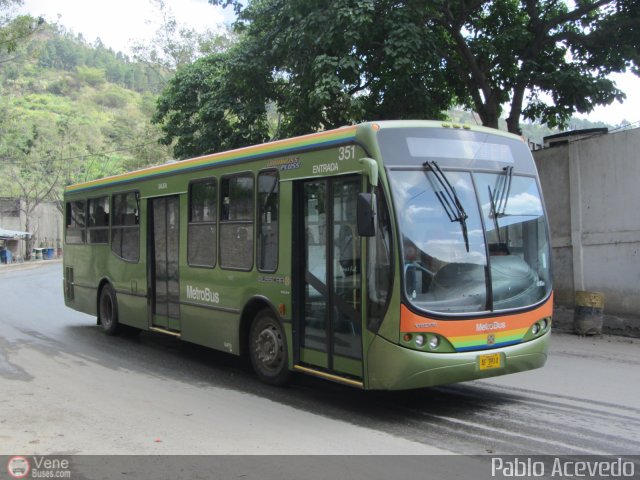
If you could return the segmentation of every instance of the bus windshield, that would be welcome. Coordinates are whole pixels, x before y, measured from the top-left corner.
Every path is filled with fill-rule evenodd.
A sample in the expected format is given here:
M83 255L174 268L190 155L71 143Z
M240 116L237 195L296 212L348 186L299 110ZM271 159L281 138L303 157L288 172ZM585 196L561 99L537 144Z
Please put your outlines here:
M421 310L442 313L458 314L504 310L532 306L545 299L551 290L549 264L550 256L545 217L541 197L535 177L515 174L511 165L492 173L441 169L426 163L415 168L390 169L389 174L401 237L405 295L411 304Z

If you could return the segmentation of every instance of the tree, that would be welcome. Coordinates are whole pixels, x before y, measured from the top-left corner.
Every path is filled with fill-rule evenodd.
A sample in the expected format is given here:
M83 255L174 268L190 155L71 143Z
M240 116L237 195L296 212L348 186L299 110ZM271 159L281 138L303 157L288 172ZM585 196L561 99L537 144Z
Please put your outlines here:
M13 16L13 9L14 7L22 4L22 0L0 0L0 65L9 61L13 58L7 55L13 53L35 32L38 27L45 22L42 18L35 19L28 15Z
M623 99L624 95L606 75L631 70L638 75L640 36L640 2L636 0L581 0L576 2L547 0L208 0L213 4L234 7L238 15L235 31L244 36L234 58L230 59L231 70L246 70L251 62L268 76L269 89L262 91L265 103L274 102L282 118L280 133L287 134L330 127L363 119L392 118L437 118L442 110L453 104L460 104L477 111L484 125L496 128L504 105L508 105L508 130L518 132L521 118L540 120L552 126L565 124L574 112L589 112L596 106ZM254 103L255 91L242 92ZM180 132L166 133L180 137Z
M163 124L165 145L176 140L175 156L181 157L243 146L252 139L278 138L331 128L366 119L402 118L442 118L442 111L454 102L451 90L427 88L429 84L442 84L445 74L438 66L440 60L433 52L428 39L421 38L408 23L410 11L396 9L393 1L322 0L313 2L302 0L268 0L250 3L242 12L235 30L241 41L225 54L203 59L177 73L160 99L154 121ZM275 111L276 121L268 114Z
M193 64L179 70L159 99L156 112L152 120L155 123L162 123L162 129L165 134L161 141L164 145L170 145L175 139L174 156L178 158L186 158L216 151L221 151L249 144L265 141L268 137L265 96L254 93L267 87L264 83L265 75L258 68L244 75L241 69L234 69L232 54L215 54L198 60Z
M60 172L46 142L42 137L37 125L29 125L12 119L8 122L5 118L2 131L3 141L3 154L8 155L4 159L12 163L5 165L0 182L4 184L0 186L10 197L19 199L20 210L25 218L24 231L31 232L31 219L36 207L45 201L52 199L52 194L59 185ZM27 260L33 247L32 243L34 236L27 238L26 250ZM38 157L38 161L34 161L34 157Z
M233 41L232 36L227 32L220 33L210 30L201 33L194 29L183 26L179 24L165 0L149 0L161 19L160 27L156 30L153 40L148 44L139 42L133 46L134 59L144 64L154 67L159 78L164 82L179 68L190 64L203 55L217 53L226 50Z
M638 74L640 37L640 4L635 0L584 0L573 3L550 0L477 0L464 2L440 0L428 4L436 8L422 17L432 31L447 37L447 43L434 45L449 71L449 84L459 92L465 106L477 111L485 125L497 128L504 103L509 105L508 128L510 132L519 132L520 119L540 120L550 126L564 126L575 112L588 113L597 105L609 104L625 97L606 76L611 73L625 71L629 68Z

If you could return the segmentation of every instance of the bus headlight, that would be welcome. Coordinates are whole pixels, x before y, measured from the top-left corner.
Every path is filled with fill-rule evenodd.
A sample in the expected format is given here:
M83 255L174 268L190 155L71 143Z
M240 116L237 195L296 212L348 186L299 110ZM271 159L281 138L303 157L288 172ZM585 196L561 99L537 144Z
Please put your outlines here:
M535 323L532 328L532 331L533 335L537 335L540 331L541 328L540 327L539 323Z
M545 317L545 319L540 320L541 330L545 331L548 325L548 321Z
M425 337L422 335L419 334L415 336L415 342L416 346L421 347L423 347L425 342Z
M440 340L438 336L433 335L433 336L430 337L428 344L429 344L429 348L433 350L437 349L440 344Z

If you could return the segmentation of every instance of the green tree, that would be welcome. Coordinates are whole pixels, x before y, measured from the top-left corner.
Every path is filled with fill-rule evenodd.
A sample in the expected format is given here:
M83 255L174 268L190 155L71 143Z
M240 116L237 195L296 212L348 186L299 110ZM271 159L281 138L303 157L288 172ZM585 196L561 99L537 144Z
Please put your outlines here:
M442 118L442 112L456 100L452 91L427 88L428 84L440 84L446 79L428 40L415 34L408 11L396 8L394 1L330 0L268 0L250 3L242 12L235 30L241 41L226 53L201 60L177 73L160 99L154 121L163 124L165 144L175 141L175 156L182 157L246 145L253 140L283 137L336 127L366 119L403 118ZM275 112L275 122L269 113Z
M20 46L26 42L28 38L32 35L43 22L42 18L36 19L27 15L16 16L14 13L14 8L22 4L22 0L0 0L0 64L6 63L14 58L9 55L16 52Z
M460 104L477 112L485 125L497 128L504 106L508 105L508 130L518 132L521 118L542 121L552 126L565 124L574 112L588 113L596 106L623 99L624 95L606 75L629 70L638 74L640 38L640 2L633 0L429 0L208 0L213 4L234 7L238 15L236 31L243 36L241 46L231 58L228 71L256 69L266 75L269 89L243 92L252 103L257 93L264 94L264 102L274 102L281 117L282 134L325 128L362 119L428 117L432 118L452 104ZM179 137L182 133L165 130L169 136Z
M624 95L606 75L630 69L638 74L640 37L640 3L636 0L585 0L574 2L550 0L529 0L461 1L438 0L427 4L435 8L432 13L422 16L432 31L438 32L447 38L447 43L433 45L444 60L449 74L449 85L457 90L465 106L477 111L485 125L496 127L504 104L509 106L507 125L510 132L518 132L521 116L530 120L539 120L550 126L564 126L575 112L588 113L596 106L624 99Z
M161 124L165 135L160 142L166 145L171 145L175 138L174 156L178 158L186 158L206 153L225 150L248 144L259 143L269 138L264 95L248 95L247 92L256 92L264 89L264 75L257 69L242 76L242 71L234 70L229 54L215 54L198 60L193 64L179 70L159 99L153 121Z

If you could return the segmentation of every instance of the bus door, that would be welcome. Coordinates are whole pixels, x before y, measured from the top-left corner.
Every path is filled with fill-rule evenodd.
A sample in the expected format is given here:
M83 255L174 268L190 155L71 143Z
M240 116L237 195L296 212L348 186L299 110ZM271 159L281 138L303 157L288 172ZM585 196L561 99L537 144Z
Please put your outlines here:
M168 196L149 199L149 285L151 293L151 327L176 332L180 332L179 263L179 196Z
M357 195L361 190L361 176L350 176L299 181L296 187L298 213L297 217L298 250L294 252L294 264L300 264L297 270L297 313L294 317L296 337L294 341L294 360L298 367L320 367L319 371L327 371L362 379L362 347L361 270L360 239L357 235L356 214Z

